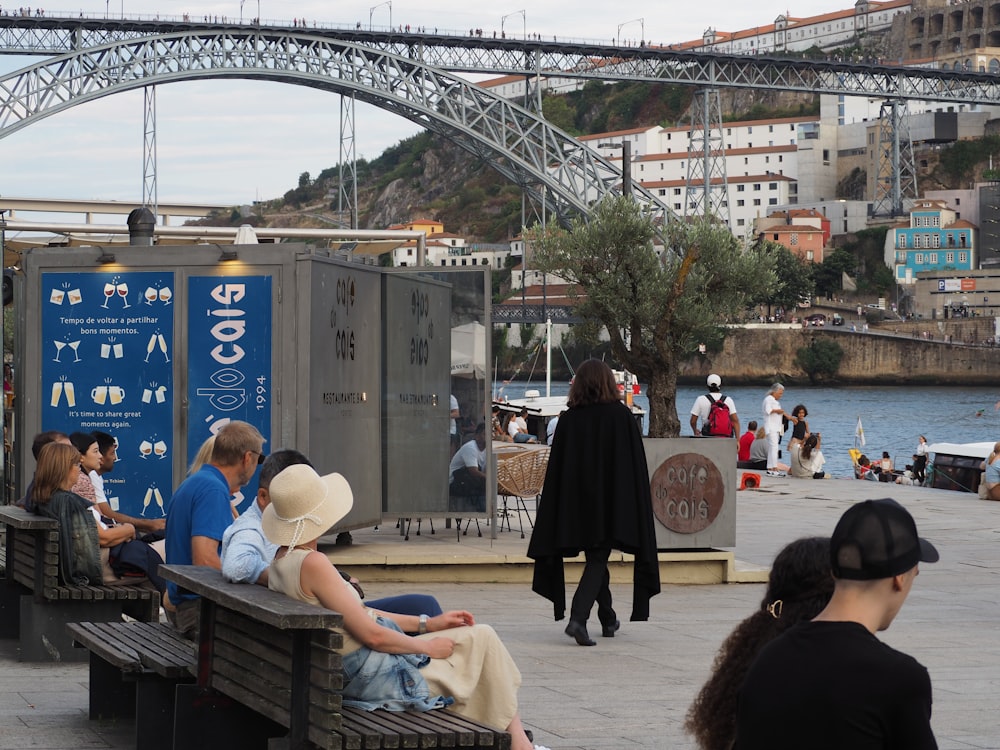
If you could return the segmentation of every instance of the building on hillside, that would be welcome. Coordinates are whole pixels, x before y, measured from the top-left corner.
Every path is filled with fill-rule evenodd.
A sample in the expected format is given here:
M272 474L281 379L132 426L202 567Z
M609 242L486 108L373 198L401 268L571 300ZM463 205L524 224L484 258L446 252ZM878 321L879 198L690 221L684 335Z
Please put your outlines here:
M885 261L898 284L914 285L918 273L930 271L970 271L976 268L975 244L976 226L963 219L957 219L954 211L948 208L944 201L922 199L915 202L910 214L908 223L891 227L887 232L885 242Z
M979 317L992 318L996 321L1000 315L1000 269L995 268L964 272L942 271L921 272L915 280L914 291L914 310L919 317L937 319L963 317ZM993 326L995 333L999 334L995 321Z
M756 221L755 234L758 239L774 242L785 247L798 257L811 262L822 263L824 259L824 249L829 243L831 222L821 213L813 209L794 209L785 211L775 211Z
M1000 182L993 182L978 186L978 198L979 220L977 224L980 228L978 247L978 255L981 269L993 269L1000 268Z
M775 212L787 212L797 210L806 210L815 211L822 215L829 223L829 236L826 241L828 247L832 236L852 234L867 228L872 208L871 201L843 200L829 200L827 201L803 202L793 205L779 205Z
M425 248L426 252L425 265L430 266L462 267L485 266L500 268L506 264L511 252L511 243L479 243L469 244L465 237L444 231L444 223L435 220L419 219L403 224L392 225L390 229L413 231L422 231L426 233ZM414 266L417 262L417 242L412 240L397 246L391 253L393 266Z

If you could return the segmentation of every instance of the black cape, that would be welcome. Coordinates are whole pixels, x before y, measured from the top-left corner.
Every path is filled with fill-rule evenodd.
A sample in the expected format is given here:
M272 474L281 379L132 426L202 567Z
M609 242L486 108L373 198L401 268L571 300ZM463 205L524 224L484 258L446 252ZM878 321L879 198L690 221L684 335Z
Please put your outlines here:
M660 592L660 583L648 470L640 432L630 411L620 401L571 408L560 417L554 437L542 493L527 555L535 560L532 590L553 602L555 620L565 617L565 591L563 558L576 556L586 549L606 547L634 555L632 620L648 620L650 598Z

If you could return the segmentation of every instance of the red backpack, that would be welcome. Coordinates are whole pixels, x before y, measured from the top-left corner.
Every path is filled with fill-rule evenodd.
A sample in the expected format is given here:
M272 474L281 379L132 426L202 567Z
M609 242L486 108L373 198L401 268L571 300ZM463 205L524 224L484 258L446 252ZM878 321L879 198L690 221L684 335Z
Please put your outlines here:
M713 398L713 394L709 392L707 396L711 404L707 419L703 422L702 435L707 436L732 437L733 432L730 410L724 396L720 393L718 399Z

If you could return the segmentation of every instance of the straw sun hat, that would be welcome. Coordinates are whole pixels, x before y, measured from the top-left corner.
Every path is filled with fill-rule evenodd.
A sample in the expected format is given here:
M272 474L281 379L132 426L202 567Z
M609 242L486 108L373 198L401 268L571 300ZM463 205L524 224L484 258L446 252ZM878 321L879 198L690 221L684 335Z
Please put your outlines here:
M284 469L273 478L269 487L271 503L263 513L262 526L265 536L273 543L291 547L314 540L324 534L351 510L353 503L353 494L347 481L339 472L320 477L310 465L298 464Z

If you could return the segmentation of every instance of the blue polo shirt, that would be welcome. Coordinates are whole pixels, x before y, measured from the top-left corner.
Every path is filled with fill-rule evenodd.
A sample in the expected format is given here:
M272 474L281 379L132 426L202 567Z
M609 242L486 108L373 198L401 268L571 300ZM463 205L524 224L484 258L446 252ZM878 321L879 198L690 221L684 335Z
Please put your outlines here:
M230 502L231 498L227 480L220 470L213 466L206 465L182 483L169 501L166 508L167 521L165 539L166 564L193 565L191 537L202 536L221 541L226 530L233 520ZM176 584L167 582L167 592L173 604L198 599L196 595L188 593L180 594Z

